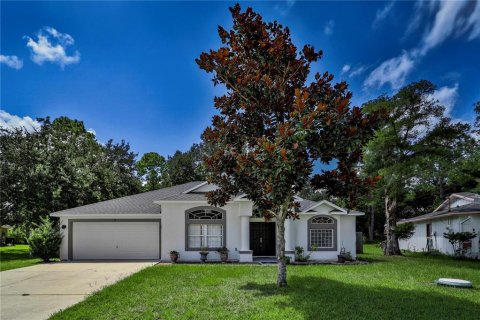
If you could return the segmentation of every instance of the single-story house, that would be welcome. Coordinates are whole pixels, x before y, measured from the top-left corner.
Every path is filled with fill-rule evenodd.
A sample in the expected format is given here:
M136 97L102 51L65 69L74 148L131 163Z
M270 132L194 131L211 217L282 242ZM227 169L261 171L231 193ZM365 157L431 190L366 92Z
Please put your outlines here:
M220 260L216 248L225 247L229 248L229 260L243 262L251 262L255 256L266 257L276 255L276 231L274 222L265 222L264 218L255 216L253 203L242 194L232 198L224 207L212 207L207 202L206 193L217 187L206 182L198 181L78 207L53 213L50 216L59 218L60 228L63 238L60 250L60 260L123 259L152 259L169 261L169 253L173 250L178 251L180 255L179 261L199 261L201 248L207 247L211 250L208 260ZM300 205L299 212L299 219L285 221L286 253L293 259L295 246L302 246L306 252L311 252L311 259L320 260L335 260L343 247L356 258L356 217L364 214L357 211L348 211L328 201L315 202L296 197Z
M450 255L454 254L453 246L449 242L442 234L452 232L472 232L477 233L477 237L468 243L463 244L468 256L475 257L480 257L479 248L480 237L478 235L480 228L480 195L474 193L462 192L452 194L438 207L433 212L412 218L399 221L398 224L410 222L415 224L414 234L409 240L399 240L401 250L402 249L413 251L426 251L434 249Z

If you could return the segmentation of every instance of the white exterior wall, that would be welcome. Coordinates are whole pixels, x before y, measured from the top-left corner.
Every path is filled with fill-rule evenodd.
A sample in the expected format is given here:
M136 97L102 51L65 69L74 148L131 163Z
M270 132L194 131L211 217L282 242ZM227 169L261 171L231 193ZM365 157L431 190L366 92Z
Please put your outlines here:
M61 217L59 220L60 232L62 236L62 241L60 247L60 260L64 261L68 260L68 219ZM66 226L66 228L62 229L62 226Z
M186 251L185 224L185 211L199 206L208 206L207 202L203 203L198 202L194 203L163 203L161 217L162 221L161 240L161 260L170 261L169 252L174 250L179 252L179 261L198 261L200 258L199 251ZM236 260L240 260L239 252L241 247L240 218L241 214L250 216L252 211L250 203L239 202L228 204L221 209L226 210L226 230L223 232L226 233L226 246L229 250L229 259ZM219 254L215 251L211 251L208 256L208 260L220 260Z
M476 238L472 240L472 252L475 253L476 253L477 257L480 258L480 215L474 215L476 216L472 216L473 226L474 231L477 235L477 237Z
M415 251L413 252L423 251L425 250L427 242L426 237L426 225L424 222L420 222L415 224L414 234L413 235L410 239L406 240L400 240L399 243L400 249L404 250Z
M161 219L161 260L170 261L169 251L175 250L180 253L179 261L199 261L200 256L198 251L185 251L185 211L194 207L207 206L207 202L191 202L189 203L162 203L162 214L94 214L60 216L60 229L63 239L60 248L60 260L68 260L68 253L69 219L79 220L84 219L92 220L97 219ZM311 252L311 259L318 260L336 260L342 246L353 255L351 256L356 257L356 246L355 223L356 217L344 214L330 214L332 207L324 205L314 208L315 212L300 214L300 220L286 220L286 251L293 252L296 246L302 246L308 253L308 220L312 217L318 215L329 215L337 220L337 251L321 251ZM249 253L249 221L265 221L261 218L251 218L253 204L248 201L237 201L228 204L221 209L226 210L226 245L229 250L229 259L244 262L251 262L251 253ZM215 251L211 251L208 256L208 260L220 260L219 254ZM242 231L244 243L242 245ZM62 224L67 227L62 229ZM244 227L242 229L242 219ZM245 252L240 255L240 251ZM288 255L293 257L293 253Z
M348 216L344 215L340 217L342 222L339 227L340 231L339 232L339 248L344 247L347 252L351 252L353 258L356 258L356 216ZM340 237L341 234L341 239Z
M414 235L408 240L399 240L400 249L418 252L425 251L427 242L426 231L426 224L431 222L432 228L432 232L433 248L447 254L453 254L453 248L447 239L443 237L443 233L448 232L447 228L451 228L453 232L468 231L472 232L475 230L476 234L480 229L480 215L467 216L469 215L460 215L456 216L452 216L450 220L450 225L448 218L436 219L428 221L416 222L415 225ZM472 253L477 256L479 252L479 236L472 240ZM468 226L461 224L469 217L471 219L468 224Z
M351 253L352 257L356 258L356 216L349 216L345 214L330 214L329 212L333 208L323 206L315 209L317 211L312 213L307 213L300 215L300 219L292 222L294 233L293 235L294 239L293 249L297 246L303 247L306 253L311 254L310 258L313 260L336 260L337 256L340 252L342 247L344 247L346 251ZM318 215L323 215L330 216L337 220L337 250L333 251L308 251L308 239L309 235L308 228L308 219Z

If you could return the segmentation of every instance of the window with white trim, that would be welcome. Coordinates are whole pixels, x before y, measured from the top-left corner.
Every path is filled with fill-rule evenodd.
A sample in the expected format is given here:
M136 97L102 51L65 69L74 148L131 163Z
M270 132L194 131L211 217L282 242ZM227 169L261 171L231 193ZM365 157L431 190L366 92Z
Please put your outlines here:
M217 248L222 247L223 231L223 225L219 224L188 224L188 247L192 249L199 249L203 247L210 248Z
M225 211L217 208L202 207L200 208L194 208L186 211L186 250L199 250L203 248L217 249L225 246L225 237L224 233L225 227Z
M334 218L329 216L319 215L311 218L308 222L308 249L311 251L317 250L318 251L337 251L337 220Z

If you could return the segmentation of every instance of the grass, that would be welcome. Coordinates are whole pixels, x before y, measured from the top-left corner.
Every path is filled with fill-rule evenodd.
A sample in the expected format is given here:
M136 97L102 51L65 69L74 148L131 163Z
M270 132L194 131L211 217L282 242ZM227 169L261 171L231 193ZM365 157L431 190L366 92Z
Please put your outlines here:
M52 319L262 319L478 319L480 307L480 262L460 261L442 257L425 257L416 253L400 257L382 257L378 246L366 245L362 258L371 262L366 265L344 265L288 266L288 288L281 289L275 288L276 266L234 265L162 265L150 267L92 295L82 302L53 316ZM473 281L475 289L462 289L437 286L432 282L439 277L463 278Z
M41 259L36 258L32 258L29 253L29 245L16 245L14 246L10 246L0 247L0 271L4 271L12 269L20 268L33 265L41 262Z

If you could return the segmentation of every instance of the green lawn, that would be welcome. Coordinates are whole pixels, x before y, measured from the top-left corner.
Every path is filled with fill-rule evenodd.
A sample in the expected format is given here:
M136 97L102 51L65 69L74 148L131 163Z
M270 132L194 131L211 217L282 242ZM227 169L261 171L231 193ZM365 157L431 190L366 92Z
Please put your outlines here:
M378 247L368 244L362 258L371 261L369 265L350 265L288 266L288 288L278 290L275 286L276 266L232 265L167 265L150 267L126 279L91 296L81 303L53 316L53 319L285 319L479 319L480 305L480 262L460 261L438 257L424 257L418 254L401 257L382 257ZM461 289L437 286L432 282L439 277L465 278L474 282L475 289Z
M0 271L2 271L24 267L33 265L38 263L42 260L37 258L32 258L29 253L29 249L28 245L17 245L11 246L0 247Z

